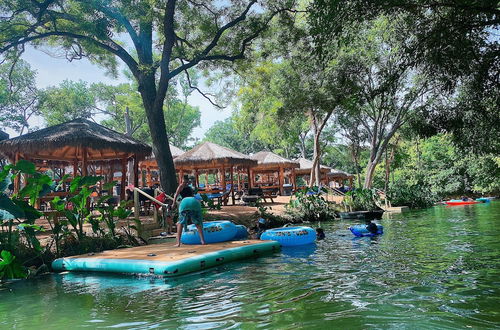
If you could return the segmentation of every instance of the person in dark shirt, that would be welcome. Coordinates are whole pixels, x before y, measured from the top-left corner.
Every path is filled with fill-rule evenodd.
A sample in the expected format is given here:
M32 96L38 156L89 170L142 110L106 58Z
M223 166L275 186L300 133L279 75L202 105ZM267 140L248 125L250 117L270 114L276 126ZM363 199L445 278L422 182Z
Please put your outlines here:
M369 232L373 234L377 234L378 230L378 228L376 224L371 221L373 220L367 219L366 220L366 228Z
M317 240L321 240L325 239L325 234L323 229L321 228L317 228L316 231L317 236Z

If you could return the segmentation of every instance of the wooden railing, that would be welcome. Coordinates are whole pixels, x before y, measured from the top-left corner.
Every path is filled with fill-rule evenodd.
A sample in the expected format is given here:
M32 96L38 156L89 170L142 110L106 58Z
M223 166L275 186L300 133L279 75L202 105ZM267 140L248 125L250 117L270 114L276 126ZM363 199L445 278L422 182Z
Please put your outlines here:
M157 188L155 191L155 197L154 197L135 187L134 188L134 218L139 219L140 212L140 208L139 193L147 198L152 202L162 206L163 207L168 207L169 205L162 202L161 202L155 198L157 194L159 191ZM153 205L153 217L156 222L158 222L158 212L157 208ZM173 197L167 195L167 199L168 198L173 201Z

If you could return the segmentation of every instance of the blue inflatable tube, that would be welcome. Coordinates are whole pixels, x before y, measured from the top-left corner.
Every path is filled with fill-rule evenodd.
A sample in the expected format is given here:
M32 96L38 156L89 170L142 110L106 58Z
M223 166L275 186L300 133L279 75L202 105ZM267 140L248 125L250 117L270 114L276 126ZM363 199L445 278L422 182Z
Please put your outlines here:
M279 242L283 246L293 246L310 244L316 241L316 231L312 228L304 226L298 227L288 227L278 228L267 230L261 235L260 240L271 240Z
M236 225L229 221L213 221L203 223L203 231L206 244L207 243L214 243L227 241L232 240L235 236L237 232ZM187 226L187 231L184 231L181 236L181 243L190 245L201 244L201 240L199 235L198 230L194 224Z
M350 226L349 228L350 230L355 236L359 237L370 236L374 236L383 234L383 226L379 224L377 224L377 233L372 233L367 230L367 226L365 225L358 225Z
M248 238L248 232L247 228L243 225L236 225L237 230L236 234L233 239L233 240L237 240L244 239Z

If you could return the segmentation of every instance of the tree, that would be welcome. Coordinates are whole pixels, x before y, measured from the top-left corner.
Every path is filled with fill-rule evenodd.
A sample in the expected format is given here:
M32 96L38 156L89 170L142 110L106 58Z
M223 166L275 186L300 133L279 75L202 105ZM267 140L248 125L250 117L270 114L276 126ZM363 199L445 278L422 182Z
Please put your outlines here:
M359 23L384 15L397 21L399 33L407 38L401 49L407 61L420 70L426 72L429 79L440 82L433 87L439 89L445 98L442 106L429 108L415 127L423 133L435 134L444 130L453 133L457 146L465 147L480 153L500 152L499 129L500 113L498 109L500 105L500 48L496 33L500 25L500 9L496 0L473 1L451 0L359 0L340 1L315 0L310 7L310 20L316 43L316 52L327 57L325 46L334 38L350 43L349 29ZM458 93L462 94L455 98Z
M151 135L147 123L147 119L140 95L133 84L121 84L117 86L112 86L101 84L93 84L91 88L96 97L98 102L102 108L100 112L107 115L107 119L103 120L101 124L134 137L139 140L150 143L152 142ZM201 112L198 107L190 106L187 99L191 91L182 90L183 98L182 100L177 97L177 91L172 88L167 95L164 108L165 125L170 142L177 147L185 147L188 142L194 128L200 125Z
M250 135L238 130L235 121L233 117L230 117L222 121L216 121L213 126L208 129L203 139L205 141L209 141L246 154L254 153L260 151L265 150L265 147L260 140L253 139Z
M26 129L30 129L28 120L39 113L38 109L39 93L35 82L36 72L32 70L29 64L25 60L18 59L7 61L0 65L0 125L14 130L20 134L24 133Z
M365 173L364 188L371 188L375 170L382 158L390 141L396 132L407 122L412 114L417 113L423 109L432 101L430 80L424 75L413 69L411 63L407 62L400 50L405 41L397 31L397 22L389 21L385 16L366 23L351 37L351 42L340 51L335 59L343 66L348 74L348 83L351 87L349 102L344 103L341 122L346 122L352 132L352 126L357 128L353 131L360 130L367 136L370 149L370 156Z
M80 80L77 82L68 80L64 80L59 86L53 86L41 91L40 96L39 109L42 116L47 125L51 126L78 118L92 118L96 113L103 112L97 108L95 94L91 91L86 82Z
M171 153L168 145L163 108L163 104L172 79L198 65L208 66L222 62L233 62L244 58L245 51L266 27L275 15L290 7L292 1L286 0L264 2L257 4L257 0L206 1L202 3L189 0L170 0L161 2L141 1L124 1L114 2L99 0L86 1L80 0L47 0L42 2L23 0L0 4L0 10L5 13L0 22L0 53L17 50L26 44L59 46L65 50L67 59L75 59L86 57L107 67L111 72L116 71L116 58L124 62L137 82L147 117L153 143L153 149L160 169L162 189L172 194L176 187L176 177ZM128 51L121 41L126 35L134 49Z
M264 61L256 64L245 72L245 77L238 92L238 98L239 110L233 114L237 130L248 135L251 139L261 141L267 150L272 150L288 158L298 156L297 149L304 158L306 154L306 139L310 130L308 119L303 112L293 113L283 117L281 112L283 101L280 94L279 85L282 81L277 79L284 65Z

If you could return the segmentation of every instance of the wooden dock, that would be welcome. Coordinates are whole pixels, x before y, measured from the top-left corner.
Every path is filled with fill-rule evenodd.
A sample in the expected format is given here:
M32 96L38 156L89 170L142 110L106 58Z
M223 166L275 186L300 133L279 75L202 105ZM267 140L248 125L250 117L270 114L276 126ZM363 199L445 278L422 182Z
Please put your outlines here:
M274 241L247 240L243 241L232 241L203 245L184 245L177 247L172 243L155 244L137 247L114 250L56 259L52 264L52 268L57 271L82 271L139 274L148 274L166 276L177 276L198 271L232 261L257 257L267 253L271 253L280 249L280 244Z

